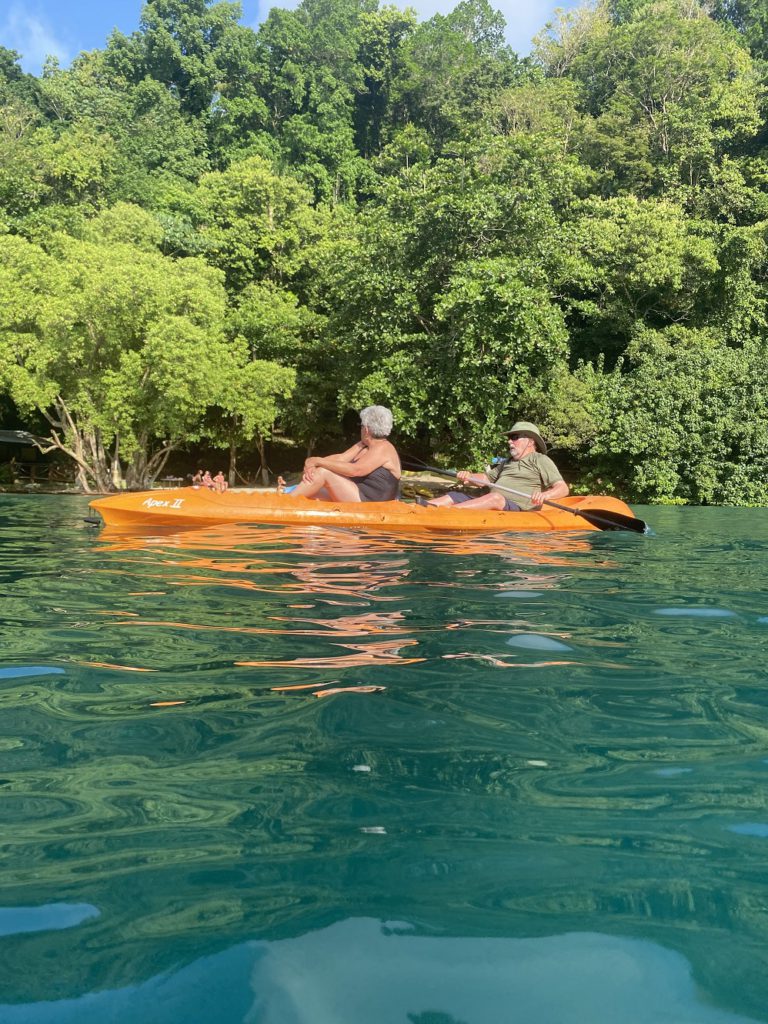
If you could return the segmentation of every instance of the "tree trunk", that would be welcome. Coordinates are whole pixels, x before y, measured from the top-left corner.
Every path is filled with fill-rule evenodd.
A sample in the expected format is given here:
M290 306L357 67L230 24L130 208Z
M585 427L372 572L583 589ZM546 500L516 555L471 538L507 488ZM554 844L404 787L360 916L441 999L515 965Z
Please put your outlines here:
M112 490L111 474L108 457L101 440L101 435L97 428L84 435L85 445L90 454L88 461L97 490L104 492Z
M44 453L54 450L59 450L73 460L77 468L76 477L78 485L83 492L89 494L95 490L105 492L111 490L108 461L98 431L84 431L79 428L74 416L60 396L55 401L53 406L56 415L43 411L44 416L52 427L50 435L45 442L36 446Z
M147 461L147 475L149 485L153 484L159 475L166 467L169 458L172 452L178 448L176 444L170 441L166 441L160 449L149 457Z
M156 479L166 466L169 456L178 447L171 441L167 441L157 450L150 454L150 440L146 435L139 438L139 447L134 454L126 472L127 485L131 489L147 489L152 486Z
M266 460L265 441L260 435L256 435L255 440L260 459L260 473L262 485L267 487L269 484L269 473Z
M118 491L124 489L124 482L121 465L119 457L119 434L115 439L115 444L111 467L111 477L113 488Z
M232 435L230 440L229 459L228 484L230 488L235 485L236 475L237 450L235 437Z

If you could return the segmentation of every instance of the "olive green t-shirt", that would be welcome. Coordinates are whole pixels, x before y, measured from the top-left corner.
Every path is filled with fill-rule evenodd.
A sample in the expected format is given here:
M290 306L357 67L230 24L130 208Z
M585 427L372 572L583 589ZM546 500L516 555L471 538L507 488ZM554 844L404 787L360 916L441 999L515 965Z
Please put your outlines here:
M519 461L509 460L492 470L487 477L494 483L529 494L538 490L545 491L563 478L552 459L538 452L533 452ZM528 499L500 490L503 496L517 502L524 511L535 507ZM491 490L496 489L491 485Z

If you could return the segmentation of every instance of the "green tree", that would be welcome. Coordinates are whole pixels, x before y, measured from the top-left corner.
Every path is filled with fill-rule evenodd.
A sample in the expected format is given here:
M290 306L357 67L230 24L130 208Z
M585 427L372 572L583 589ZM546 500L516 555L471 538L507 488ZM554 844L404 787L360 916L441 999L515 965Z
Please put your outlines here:
M268 162L259 157L249 157L220 172L211 172L201 178L192 206L199 221L208 260L225 271L228 287L236 293L253 281L269 278L279 283L299 271L303 258L303 250L317 230L318 220L311 207L311 197L307 189L290 176L276 174Z
M114 67L109 50L81 54L67 71L54 69L41 81L41 105L53 122L55 132L63 137L72 131L86 139L89 146L106 146L110 153L110 174L103 187L105 202L124 200L146 206L163 207L167 191L178 183L195 182L208 167L206 126L203 121L190 116L183 111L178 95L156 80L146 76L135 82Z
M362 15L376 10L377 0L304 0L294 12L272 8L258 35L265 78L261 92L268 111L268 130L277 142L279 159L289 166L292 172L310 185L316 198L350 201L367 169L355 146L355 111L358 96L365 92L364 70L358 53L368 25L362 22Z
M354 221L336 221L337 234L320 244L317 275L307 302L327 318L324 336L333 348L340 409L379 399L393 406L402 437L424 439L426 433L439 450L457 457L477 457L499 435L509 416L531 402L567 357L567 339L557 289L567 268L556 244L560 208L568 208L573 199L574 163L557 139L543 140L535 148L527 135L488 137L431 167L420 164L384 182L380 199Z
M238 295L229 319L229 329L247 343L249 358L290 369L292 375L292 402L280 406L280 422L292 437L308 440L324 430L323 418L329 409L333 409L340 378L334 348L324 334L324 318L301 303L293 292L268 280L251 283ZM266 467L265 442L269 433L260 429L256 436L262 467Z
M740 33L753 56L764 62L768 59L768 8L762 0L715 0L713 7L713 16L718 20L731 24Z
M680 206L663 200L625 196L609 199L589 198L574 208L574 218L561 229L565 252L571 253L572 263L565 263L564 285L568 288L575 353L593 359L601 351L612 362L622 353L640 324L658 327L671 323L698 323L706 314L704 296L718 267L716 243L710 228L687 219Z
M670 327L661 332L642 330L627 351L626 364L604 375L593 366L582 368L578 376L594 392L599 424L589 449L593 478L599 476L634 501L707 504L764 505L768 500L768 356L764 341L750 338L741 348L726 347L716 332Z
M450 140L466 138L473 133L476 120L480 118L485 106L494 95L520 78L520 71L515 54L504 44L504 18L485 0L462 0L448 16L437 15L417 27L404 42L399 60L401 68L391 87L392 105L390 134L409 123L426 130L437 152Z
M267 100L268 69L264 60L264 52L257 33L248 28L238 25L227 28L216 53L216 61L219 74L217 90L210 112L211 157L214 166L221 168L255 153L265 156L277 156L278 150L276 142L270 135L270 113Z
M503 260L487 260L458 270L452 286L436 309L436 333L431 336L398 334L363 379L353 380L341 388L339 406L356 408L378 401L393 407L400 437L423 441L425 430L431 446L451 459L469 460L480 467L489 455L503 449L502 436L511 416L520 415L539 405L555 374L564 369L568 343L562 313L544 287L535 288L520 280L518 267Z
M661 193L685 201L697 187L708 184L728 148L750 137L759 126L759 88L754 68L748 54L733 36L709 18L702 8L685 0L657 0L633 5L619 22L611 22L609 6L602 4L592 17L565 20L542 39L536 55L548 74L565 74L582 84L584 109L592 116L581 148L588 162L600 172L604 193L628 190L639 196Z
M147 0L142 10L140 30L127 37L115 31L109 41L107 59L112 68L136 84L148 76L161 84L179 100L182 111L195 117L206 114L211 109L220 75L217 59L217 50L229 31L235 26L242 13L239 3L221 0L211 3L207 0Z
M198 260L172 261L151 248L152 224L144 223L137 243L114 239L130 233L115 214L105 221L102 239L95 223L89 241L56 235L47 251L17 236L0 236L0 384L21 411L39 410L51 426L48 444L74 459L81 486L85 491L110 489L120 459L128 463L128 480L131 485L145 485L161 471L170 453L181 444L199 437L203 411L230 369L237 369L237 358L224 333L226 298L219 273Z
M10 226L18 224L25 216L39 207L50 196L50 187L46 181L45 164L35 138L40 119L39 111L28 103L10 98L0 105L0 219Z
M0 104L4 104L14 101L32 106L36 106L38 95L38 82L33 76L24 72L20 64L21 56L18 52L0 46Z
M254 442L259 456L262 482L266 485L269 481L266 447L281 409L295 388L296 371L270 361L248 358L246 340L238 337L236 344L240 351L236 360L236 367L221 380L215 407L210 411L206 420L205 433L215 446L226 445L229 451L229 483L232 487L236 481L238 447L250 442Z
M381 151L385 127L392 99L393 85L403 73L404 45L416 28L416 17L410 9L402 12L395 7L388 6L377 10L365 11L361 14L357 60L361 66L364 86L357 93L354 117L356 142L359 153L366 158L377 155Z

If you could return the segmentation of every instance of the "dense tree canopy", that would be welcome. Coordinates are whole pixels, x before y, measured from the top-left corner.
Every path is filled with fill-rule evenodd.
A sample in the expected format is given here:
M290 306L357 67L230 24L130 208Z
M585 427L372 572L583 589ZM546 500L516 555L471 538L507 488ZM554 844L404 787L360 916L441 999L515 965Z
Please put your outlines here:
M273 8L257 31L241 25L239 4L221 0L147 0L136 32L111 35L103 49L82 54L65 70L51 60L39 78L23 73L16 52L0 47L0 393L23 416L43 417L51 429L46 445L71 457L84 489L148 483L174 452L203 441L227 451L232 475L248 450L251 470L268 464L267 445L276 430L303 449L331 442L346 411L376 401L392 406L402 447L480 467L496 452L510 418L537 418L554 441L574 483L638 500L752 504L768 502L767 284L768 276L767 32L765 5L754 0L597 0L557 16L539 35L532 56L520 60L504 42L504 21L486 0L461 0L452 12L418 23L412 12L370 0L304 0L292 11Z

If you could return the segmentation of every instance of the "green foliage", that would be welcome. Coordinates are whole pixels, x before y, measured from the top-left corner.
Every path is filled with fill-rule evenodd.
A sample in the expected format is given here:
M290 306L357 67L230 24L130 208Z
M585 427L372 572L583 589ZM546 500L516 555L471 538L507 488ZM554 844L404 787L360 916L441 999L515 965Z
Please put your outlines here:
M371 35L375 30L365 18L377 5L363 0L304 0L294 12L272 8L259 34L260 57L262 70L259 90L267 115L267 129L275 137L275 155L290 166L294 174L308 184L316 197L338 201L352 198L367 169L355 146L355 122L365 121L366 72L361 60L361 51L371 44ZM388 28L396 41L404 30L396 23ZM376 59L367 51L364 60Z
M425 130L439 150L450 140L467 136L488 102L500 91L520 78L517 58L503 42L504 21L501 15L491 7L487 0L462 0L449 15L438 15L417 27L402 46L402 68L394 80L392 90L393 123L398 128L410 123Z
M205 422L204 433L215 447L229 447L230 457L230 476L234 484L237 448L255 440L261 457L261 469L265 472L265 443L270 437L279 413L295 389L296 375L294 370L269 361L248 359L246 342L239 338L236 342L236 364L220 382L214 406L209 412Z
M156 250L161 244L164 238L163 228L155 216L139 207L124 203L118 203L105 210L97 217L87 222L83 228L83 235L88 240L105 245L116 244L129 244L148 252Z
M702 225L687 219L678 205L662 200L641 200L627 196L608 200L590 198L574 207L574 220L564 228L564 237L571 259L568 265L568 281L572 296L569 304L574 314L574 328L584 335L581 351L586 355L597 354L595 350L613 355L624 350L638 324L660 325L694 320L698 311L699 293L719 267L713 237L708 237Z
M295 371L273 362L262 360L250 360L241 355L237 372L230 374L223 383L218 396L218 404L231 418L240 437L246 441L255 437L268 438L280 408L280 402L290 397L295 387Z
M107 56L111 66L137 84L147 76L169 88L179 99L182 111L193 116L202 116L210 110L219 76L218 50L236 23L241 13L240 4L220 0L212 4L206 0L147 0L142 10L141 30L127 38L116 32L112 36Z
M704 10L688 0L656 0L652 3L624 5L625 15L611 25L606 8L598 8L592 23L576 20L560 25L561 35L546 39L538 57L550 73L566 73L583 85L583 107L591 116L582 139L582 150L589 163L600 171L604 193L626 190L641 196L661 193L688 199L692 189L708 184L727 146L743 140L758 129L760 89L749 56L736 40L708 17Z
M555 301L554 286L562 274L560 253L551 246L557 223L555 208L571 201L570 163L556 141L534 152L527 137L487 138L474 147L465 146L457 158L438 162L434 167L417 166L384 183L379 202L350 225L337 221L338 237L322 247L311 301L327 316L326 337L335 350L335 378L344 382L339 395L340 409L376 400L394 407L401 436L416 438L428 431L431 441L448 455L477 458L496 440L511 412L546 387L550 373L568 357L562 307Z
M313 332L321 329L322 319L301 304L294 293L267 280L249 285L240 293L236 307L232 310L229 320L232 332L246 340L251 358L273 359L282 364L295 365L302 361L301 350Z
M364 11L360 18L360 30L357 59L362 66L363 86L356 97L355 124L357 147L364 157L376 156L382 148L383 136L392 99L392 87L404 72L403 59L404 43L416 28L416 20L412 10L407 9L403 12L395 7L384 7L377 10Z
M512 417L535 418L564 453L579 484L653 501L765 501L765 346L768 340L768 156L765 149L766 14L764 0L602 0L555 14L530 59L520 61L504 43L504 21L486 0L461 0L452 11L425 20L375 0L303 0L293 11L272 8L257 31L240 24L240 7L225 0L147 0L137 32L112 34L103 49L82 54L65 70L52 60L38 79L23 72L15 52L0 48L0 392L26 414L47 417L51 442L75 459L83 487L109 487L125 466L132 483L150 480L174 448L203 438L229 448L232 476L238 449L256 449L263 465L274 426L308 448L327 443L347 409L380 402L393 407L399 439L476 466L484 464Z
M17 52L0 46L0 104L17 103L34 107L38 94L38 84L36 79L31 75L25 73L20 66L21 57Z
M583 367L579 378L592 389L599 409L600 428L589 448L594 473L624 485L624 493L638 501L744 505L759 505L768 503L768 353L764 342L751 340L738 349L725 346L715 332L669 328L661 332L643 330L628 349L625 365L605 375L592 367Z
M223 333L226 300L219 273L198 260L171 261L145 247L114 239L115 213L110 211L100 232L94 224L92 234L104 241L81 241L63 235L53 236L50 252L14 236L0 237L0 323L0 381L20 410L44 412L51 425L51 447L59 447L77 461L83 486L108 487L106 449L114 444L122 457L131 461L139 479L150 473L157 454L200 435L200 416L229 366L237 363Z
M529 267L503 257L478 259L456 267L444 293L434 310L441 333L441 345L432 368L435 380L455 397L441 408L436 394L431 408L440 415L432 423L442 437L449 438L452 450L482 459L484 453L495 448L509 418L509 409L526 408L537 390L546 389L554 368L562 365L567 354L567 337L562 310L553 302L545 285L527 283ZM485 411L479 423L478 409Z
M41 105L53 117L59 130L69 125L107 146L111 154L111 174L105 185L108 201L122 199L145 205L161 205L163 190L169 181L197 179L207 168L205 126L185 114L177 93L150 77L144 77L135 82L116 71L110 60L111 51L81 54L68 71L53 70L41 82Z
M234 291L239 291L253 281L266 277L279 281L298 271L302 258L302 248L312 236L316 221L310 206L310 194L294 178L275 173L267 162L259 157L250 157L220 172L212 172L202 177L193 202L210 262L224 270L228 285Z
M712 13L717 20L729 23L741 34L752 55L762 61L768 60L768 9L762 0L715 0Z

